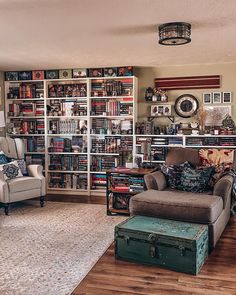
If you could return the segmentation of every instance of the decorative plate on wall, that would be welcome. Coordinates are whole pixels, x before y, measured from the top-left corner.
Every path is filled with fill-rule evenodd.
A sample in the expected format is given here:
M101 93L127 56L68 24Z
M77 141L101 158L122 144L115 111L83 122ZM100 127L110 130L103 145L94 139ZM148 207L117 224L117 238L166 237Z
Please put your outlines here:
M199 103L196 97L192 95L188 94L183 94L176 99L174 107L176 112L178 116L185 118L188 118L194 115L196 112L199 106Z

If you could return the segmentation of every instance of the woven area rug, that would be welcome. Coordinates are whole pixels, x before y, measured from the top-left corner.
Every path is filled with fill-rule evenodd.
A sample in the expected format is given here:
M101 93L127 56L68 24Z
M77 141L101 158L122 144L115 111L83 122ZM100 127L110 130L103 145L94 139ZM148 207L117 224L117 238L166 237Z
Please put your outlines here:
M70 294L85 276L114 240L114 226L125 219L125 217L119 216L106 216L105 206L101 205L48 202L44 208L40 208L38 203L34 202L28 203L25 202L12 208L9 216L4 216L3 209L0 212L0 295L61 295Z

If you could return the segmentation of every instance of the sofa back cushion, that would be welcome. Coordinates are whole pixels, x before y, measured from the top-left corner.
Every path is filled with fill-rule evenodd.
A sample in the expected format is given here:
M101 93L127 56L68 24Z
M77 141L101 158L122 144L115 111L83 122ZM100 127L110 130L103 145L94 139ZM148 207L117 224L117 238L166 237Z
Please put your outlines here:
M185 148L172 148L168 151L165 162L167 166L168 165L177 165L182 164L187 161L188 162L195 166L197 166L201 165L201 160L200 162L199 154L197 149Z

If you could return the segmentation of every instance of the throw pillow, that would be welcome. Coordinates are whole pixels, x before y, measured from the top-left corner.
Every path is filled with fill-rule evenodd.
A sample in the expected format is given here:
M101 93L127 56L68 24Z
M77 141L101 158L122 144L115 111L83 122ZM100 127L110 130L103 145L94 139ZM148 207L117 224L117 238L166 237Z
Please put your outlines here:
M197 193L203 192L209 190L209 184L211 177L214 172L214 167L208 167L197 169L194 168L189 166L185 166L182 172L180 180L181 184L181 190L190 192Z
M21 172L23 175L24 176L29 176L27 168L26 161L24 159L20 159L8 158L8 163L13 161L17 161L19 167Z
M18 165L17 161L12 161L12 162L5 164L0 165L0 171L2 171L5 180L9 179L13 179L17 177L21 177L23 176Z
M3 151L1 151L0 154L0 164L4 164L8 163L8 159L7 158Z
M181 180L181 176L183 171L185 167L191 167L191 164L187 162L184 163L179 165L171 165L169 166L165 164L161 165L161 170L166 177L167 182L168 186L169 187L173 189L182 189Z
M200 160L201 158L202 165L212 165L214 166L223 164L228 166L232 165L234 158L234 150L224 149L201 149L199 152Z

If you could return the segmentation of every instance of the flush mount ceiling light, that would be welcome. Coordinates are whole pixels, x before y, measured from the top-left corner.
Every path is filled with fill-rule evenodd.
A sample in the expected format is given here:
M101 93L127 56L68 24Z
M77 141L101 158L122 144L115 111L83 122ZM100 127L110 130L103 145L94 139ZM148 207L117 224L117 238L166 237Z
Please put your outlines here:
M191 37L190 39L191 31L191 26L189 23L181 22L174 22L170 23L166 23L159 26L159 44L164 45L168 45L170 46L187 44L187 43L191 42Z

